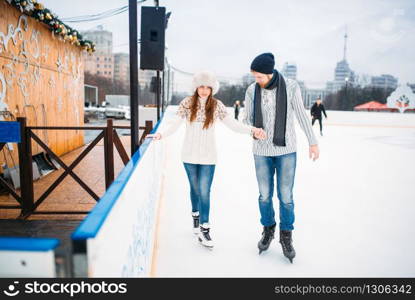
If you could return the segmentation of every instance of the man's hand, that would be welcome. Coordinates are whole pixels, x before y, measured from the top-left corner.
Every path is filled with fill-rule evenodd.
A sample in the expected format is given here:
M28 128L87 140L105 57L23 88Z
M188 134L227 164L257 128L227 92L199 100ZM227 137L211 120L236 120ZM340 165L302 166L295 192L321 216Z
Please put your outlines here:
M261 128L255 128L255 126L252 130L253 134L254 137L258 139L262 140L266 139L267 136L265 131Z
M146 135L145 139L146 138L152 138L156 140L160 140L161 138L161 134L159 133L155 133L157 134L150 134Z
M319 148L317 144L315 145L311 145L309 149L309 158L312 159L314 160L312 161L316 161L319 157L320 152L319 149Z

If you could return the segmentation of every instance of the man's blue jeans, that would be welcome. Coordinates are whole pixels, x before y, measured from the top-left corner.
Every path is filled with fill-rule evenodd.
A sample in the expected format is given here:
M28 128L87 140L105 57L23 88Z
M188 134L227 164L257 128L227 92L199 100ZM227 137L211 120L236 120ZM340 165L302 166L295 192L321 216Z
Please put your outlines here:
M184 163L184 165L188 178L190 186L190 195L192 207L192 212L199 212L200 216L200 224L207 223L209 222L210 196L210 191L215 169L215 165L206 165L196 164Z
M279 201L280 230L294 230L293 224L295 219L294 212L293 190L296 165L296 152L279 156L262 156L254 155L256 174L259 190L259 206L261 217L260 221L263 226L270 226L276 224L275 219L275 214L272 200L274 191L274 175L276 172L277 182L277 194Z

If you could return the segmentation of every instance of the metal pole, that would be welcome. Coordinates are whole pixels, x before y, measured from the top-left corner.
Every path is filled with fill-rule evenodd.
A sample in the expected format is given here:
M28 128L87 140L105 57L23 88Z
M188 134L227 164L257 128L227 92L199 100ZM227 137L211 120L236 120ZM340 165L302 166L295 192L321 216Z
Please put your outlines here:
M157 70L157 75L156 92L157 109L157 120L161 119L160 118L160 72L161 71Z
M104 154L105 176L105 182L106 188L107 190L114 180L114 159L113 144L114 146L113 137L113 119L107 119L107 126L105 130L104 141Z
M171 71L169 63L168 66L168 78L167 82L168 80L167 87L167 101L166 105L170 104L171 100Z
M137 25L138 21L137 10L137 0L129 0L129 35L130 57L130 103L131 125L131 158L137 150L139 146L139 118L138 109L139 99L138 95L139 91L138 84L138 43L137 38L138 32Z
M160 117L160 107L161 87L160 72L161 71L157 70L157 90L156 94L157 104L157 121L159 121ZM154 0L155 7L158 8L159 6L159 0Z
M166 97L165 88L165 72L163 71L161 75L162 76L161 83L161 94L162 92L161 101L161 113L164 113L165 107L165 95Z

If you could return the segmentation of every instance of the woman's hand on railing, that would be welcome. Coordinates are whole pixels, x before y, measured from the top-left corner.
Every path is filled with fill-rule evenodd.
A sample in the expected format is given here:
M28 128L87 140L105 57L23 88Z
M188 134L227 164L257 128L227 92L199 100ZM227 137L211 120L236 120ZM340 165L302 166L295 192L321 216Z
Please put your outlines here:
M160 140L162 136L161 135L160 133L156 133L154 134L150 134L146 135L146 138L151 138L156 140Z

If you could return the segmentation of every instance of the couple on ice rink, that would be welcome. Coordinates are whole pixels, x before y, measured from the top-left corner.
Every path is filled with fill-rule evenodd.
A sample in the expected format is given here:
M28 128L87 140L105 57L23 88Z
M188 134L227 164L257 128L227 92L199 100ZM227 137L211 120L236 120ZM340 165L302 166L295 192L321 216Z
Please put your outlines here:
M276 226L275 212L273 204L274 184L274 176L276 176L277 184L276 189L279 202L279 239L284 255L292 262L296 254L292 243L292 234L295 217L293 193L296 165L296 137L294 125L294 116L296 117L308 140L309 146L309 157L315 161L319 156L318 143L303 104L299 84L294 80L284 78L275 68L274 56L270 53L262 53L251 62L251 72L256 81L247 88L245 98L245 115L242 122L235 119L227 110L224 104L213 96L218 92L219 84L213 73L201 72L194 75L192 87L192 95L182 100L176 114L165 129L147 137L159 140L175 133L182 123L186 124L185 136L182 149L182 160L189 181L193 223L193 230L201 244L211 249L214 245L210 233L209 213L210 203L210 192L215 170L217 155L216 150L215 123L219 120L234 132L250 135L253 139L253 154L259 191L260 222L263 226L262 237L258 243L259 253L268 249L274 237Z

